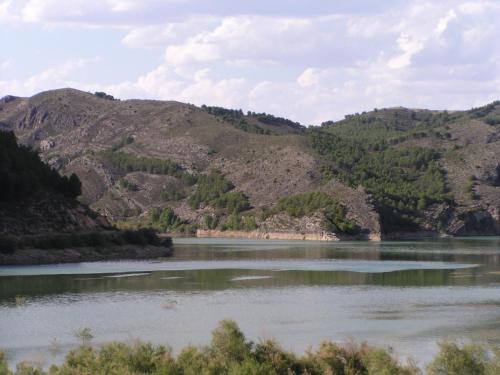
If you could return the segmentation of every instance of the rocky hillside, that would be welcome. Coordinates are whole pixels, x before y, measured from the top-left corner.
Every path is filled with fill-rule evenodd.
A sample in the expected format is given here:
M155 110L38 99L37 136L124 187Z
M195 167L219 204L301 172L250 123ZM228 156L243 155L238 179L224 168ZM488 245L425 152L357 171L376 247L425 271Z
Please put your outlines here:
M457 235L499 234L500 186L500 103L462 112L439 112L394 108L353 115L339 122L328 122L319 127L307 128L295 122L263 113L246 113L236 110L163 101L132 100L120 101L104 95L96 95L71 89L63 89L41 93L30 98L4 97L0 102L0 129L13 130L23 143L39 150L44 160L67 176L74 172L82 182L82 201L123 227L148 226L168 231L246 232L255 237L266 237L266 233L305 233L311 237L372 238L420 233L445 233Z

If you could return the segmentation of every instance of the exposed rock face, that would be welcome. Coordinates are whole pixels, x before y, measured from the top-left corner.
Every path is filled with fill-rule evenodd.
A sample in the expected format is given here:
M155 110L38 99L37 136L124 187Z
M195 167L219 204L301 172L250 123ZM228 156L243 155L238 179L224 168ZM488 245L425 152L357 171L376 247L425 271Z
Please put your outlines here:
M449 234L458 236L481 235L500 235L500 227L498 217L498 211L492 213L486 210L477 210L479 211L466 212L459 215L453 220L449 228Z
M293 218L283 213L272 216L260 223L259 230L251 231L198 231L196 236L205 237L236 237L245 238L268 239L293 240L337 241L339 238L336 234L328 231L323 228L320 216L311 217Z
M247 231L232 231L210 230L204 230L198 229L196 233L197 237L234 238L257 239L286 240L299 240L322 241L337 241L340 239L333 233L324 231L320 232L302 233L293 231L285 232L268 232L263 230Z
M42 140L40 143L40 147L41 151L47 151L54 147L55 143L53 141L49 140Z

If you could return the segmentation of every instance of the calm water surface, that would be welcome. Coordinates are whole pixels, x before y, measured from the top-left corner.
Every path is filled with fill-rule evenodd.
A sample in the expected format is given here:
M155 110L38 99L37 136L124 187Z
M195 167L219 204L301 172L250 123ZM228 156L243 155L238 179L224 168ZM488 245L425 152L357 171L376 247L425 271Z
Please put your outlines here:
M106 262L42 266L0 267L0 348L5 350L11 365L24 359L43 365L60 361L64 354L78 344L74 332L84 327L92 328L95 344L118 340L125 341L146 340L169 345L176 351L187 344L207 344L210 339L210 333L221 319L235 319L249 339L278 338L286 349L301 352L325 339L341 342L352 339L391 348L402 358L411 356L423 365L436 353L436 343L442 339L469 340L500 345L500 238L471 238L411 242L354 242L332 243L239 240L227 239L176 239L174 257L165 260Z

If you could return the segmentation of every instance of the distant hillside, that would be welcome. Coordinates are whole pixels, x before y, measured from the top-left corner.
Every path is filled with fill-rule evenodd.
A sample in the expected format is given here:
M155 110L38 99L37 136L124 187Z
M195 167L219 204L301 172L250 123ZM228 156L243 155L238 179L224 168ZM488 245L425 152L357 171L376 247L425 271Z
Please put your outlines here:
M268 114L171 102L143 100L117 100L103 93L91 94L68 88L41 93L30 98L9 97L0 101L0 128L13 130L23 143L39 149L44 160L67 176L74 172L82 182L82 201L123 227L147 226L167 231L192 233L198 230L219 235L231 231L254 237L291 238L298 233L308 238L371 238L444 233L453 235L500 234L500 102L467 111L446 112L397 108L384 109L348 116L344 120L307 128L293 121Z

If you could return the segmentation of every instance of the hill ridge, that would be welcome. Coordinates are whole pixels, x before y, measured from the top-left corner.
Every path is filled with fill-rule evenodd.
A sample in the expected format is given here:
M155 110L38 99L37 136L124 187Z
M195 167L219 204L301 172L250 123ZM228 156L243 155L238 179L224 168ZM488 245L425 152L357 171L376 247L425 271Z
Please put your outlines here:
M267 114L165 101L135 100L113 100L72 89L43 92L30 98L19 98L0 104L0 123L15 132L22 142L39 149L43 158L63 173L76 173L83 182L83 201L125 226L155 226L168 231L222 228L240 230L254 222L257 230L344 234L339 228L328 228L327 205L303 217L276 210L280 200L306 193L324 192L345 208L344 216L359 226L358 239L381 234L385 237L422 233L438 235L499 234L500 191L497 185L500 148L500 106L498 102L464 111L434 111L399 108L380 109L347 116L341 120L307 128L293 121ZM233 190L217 193L194 209L188 202L199 184L188 185L177 175L153 172L145 166L139 168L134 158L143 158L139 164L151 163L153 159L171 162L185 173L196 177L209 175L213 169L234 186ZM178 218L176 224L152 220L151 213L154 209L171 212ZM237 192L247 197L248 208L234 213L229 207L236 198ZM106 152L129 160L119 167L104 156Z

